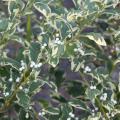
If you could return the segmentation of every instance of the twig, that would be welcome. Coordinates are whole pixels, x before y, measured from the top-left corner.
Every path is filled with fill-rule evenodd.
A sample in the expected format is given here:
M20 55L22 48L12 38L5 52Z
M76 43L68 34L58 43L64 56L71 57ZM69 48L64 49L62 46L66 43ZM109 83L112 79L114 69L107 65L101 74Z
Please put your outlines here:
M19 87L27 81L30 76L32 69L31 71L31 67L30 69L26 70L23 75L19 84L18 84L10 97L11 98L8 98L5 102L4 106L1 108L0 109L0 113L6 112L7 109L11 106L13 102L16 97L17 92L19 91Z

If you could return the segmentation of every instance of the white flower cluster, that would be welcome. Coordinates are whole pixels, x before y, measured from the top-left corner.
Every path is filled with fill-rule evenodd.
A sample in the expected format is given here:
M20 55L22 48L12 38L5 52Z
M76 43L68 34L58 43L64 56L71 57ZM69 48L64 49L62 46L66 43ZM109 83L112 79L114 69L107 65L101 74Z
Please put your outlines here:
M84 73L91 72L91 68L88 66L86 66L84 70Z
M68 116L67 120L72 120L72 118L75 118L75 120L79 120L79 118L74 116L76 115L71 112L69 114L69 118Z
M17 84L19 81L20 83L20 78L18 76L16 79ZM8 81L11 82L14 80L11 78L10 77Z
M29 92L29 89L28 88L24 88L24 92L27 93Z
M20 78L18 76L16 79L17 84L19 81L20 83Z
M39 112L38 115L40 116L44 116L46 114L43 110L42 112Z
M78 52L82 55L84 55L85 54L83 50L80 48L74 48L74 52Z
M61 41L60 42L60 37L59 33L56 33L55 38L56 36L54 43L59 45L63 45L65 43Z
M60 41L59 37L56 37L54 43L59 45L63 45L64 43L65 42Z
M40 68L42 65L42 63L38 63L37 65L34 61L31 61L30 67L33 68Z
M20 66L19 71L23 71L24 70L26 65L22 59L21 61L21 68Z
M95 90L96 88L96 86L95 85L91 85L90 88L91 90Z
M93 110L92 108L92 116L95 116L95 114L98 110L98 108L96 106Z
M14 80L11 78L10 77L8 81L11 82Z
M93 108L92 112L92 116L95 116L95 110Z
M9 96L9 92L4 92L6 93L3 93L5 97Z
M72 119L73 118L76 116L71 112L70 111L69 115Z
M69 33L68 38L71 38L73 36L70 34Z
M105 101L106 101L107 97L107 93L104 93L100 98L100 100Z
M29 113L27 112L25 116L26 119L30 118L29 117Z
M41 47L41 49L45 49L45 48L47 45L45 42Z

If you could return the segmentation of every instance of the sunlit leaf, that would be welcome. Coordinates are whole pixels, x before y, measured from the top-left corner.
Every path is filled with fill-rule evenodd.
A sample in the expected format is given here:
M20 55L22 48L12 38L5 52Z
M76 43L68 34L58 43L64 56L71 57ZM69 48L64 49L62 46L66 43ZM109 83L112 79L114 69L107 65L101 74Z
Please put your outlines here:
M85 36L87 37L91 40L92 40L98 44L98 45L105 46L107 45L102 35L98 34L90 34Z

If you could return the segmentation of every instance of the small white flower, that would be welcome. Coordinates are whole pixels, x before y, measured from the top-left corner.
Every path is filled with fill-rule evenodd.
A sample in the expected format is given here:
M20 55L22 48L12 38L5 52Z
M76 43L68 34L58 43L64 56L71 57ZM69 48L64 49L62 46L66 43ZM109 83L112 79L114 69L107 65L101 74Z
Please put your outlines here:
M75 117L75 120L79 120L79 118L77 117Z
M78 52L78 49L76 48L74 48L74 52Z
M55 41L59 41L60 40L58 36L55 40Z
M69 114L70 117L74 118L75 115L71 112Z
M45 47L46 46L41 46L41 49L44 49Z
M100 100L103 100L104 99L103 96L100 96Z
M59 33L56 33L56 37L59 37Z
M108 58L111 59L112 57L113 56L109 55Z
M86 53L80 48L74 48L74 52L79 52L82 56ZM90 71L90 68L89 69Z
M73 36L70 34L69 33L68 38L71 38Z
M116 114L112 113L111 116L114 117L115 115Z
M38 67L36 63L34 67L37 68L38 68Z
M76 115L72 114L71 117L74 118L75 116Z
M58 44L58 41L55 40L54 43L57 44Z
M31 110L32 108L30 105L29 109Z
M24 87L20 86L19 89L22 90L23 88Z
M30 89L26 88L24 89L25 93L28 93L30 91L28 90Z
M6 92L6 96L10 95L9 94L9 92Z
M57 45L58 43L60 46L61 42L62 41L57 41Z
M18 78L17 76L16 82L19 82L20 80L19 76Z
M25 66L25 64L23 60L21 60L21 66Z
M25 66L22 66L23 71L25 68Z
M103 101L106 101L107 97L103 97Z
M25 118L28 119L29 118L29 114L27 113L26 112Z
M42 63L38 63L37 66L38 68L42 66Z
M81 54L82 56L85 55L84 51L81 51Z
M46 113L44 112L42 112L43 117Z
M98 107L95 107L95 111L98 111Z
M83 50L80 48L78 48L77 51L80 52L81 55L84 55L85 54Z
M70 117L72 114L72 112L70 112L69 115Z
M25 61L21 60L20 62L23 63Z
M95 112L94 108L93 110L92 108L92 112Z
M47 44L46 43L43 44L46 48Z
M90 88L91 90L95 90L96 88L96 86L91 85Z
M102 94L105 96L103 97L107 97L107 93Z
M45 42L41 47L41 49L44 49L47 45Z
M35 64L34 67L37 68L41 67L42 65L42 63L37 63L39 64Z
M65 43L61 41L60 42L59 38L55 38L57 39L53 42L56 44L63 45Z
M117 101L114 100L113 103L116 104L117 104Z
M40 16L39 19L42 20L43 18L43 16Z
M9 96L9 92L7 92L3 94L6 96L4 97Z
M106 101L107 97L107 93L104 93L100 98L100 100L105 101Z
M38 115L41 116L42 114L43 113L39 112Z
M23 70L22 66L20 69L19 67L19 71L22 71Z
M94 86L90 86L90 89L93 90L94 88Z
M96 86L93 86L94 91L96 88Z
M24 70L26 68L23 66L20 68L19 69L20 72Z
M30 67L33 68L35 66L35 62L33 61L31 61Z
M71 120L70 116L68 119L67 117L67 120Z
M91 72L91 68L88 66L86 66L84 71L87 72Z
M12 82L14 80L11 78L9 78L9 82Z

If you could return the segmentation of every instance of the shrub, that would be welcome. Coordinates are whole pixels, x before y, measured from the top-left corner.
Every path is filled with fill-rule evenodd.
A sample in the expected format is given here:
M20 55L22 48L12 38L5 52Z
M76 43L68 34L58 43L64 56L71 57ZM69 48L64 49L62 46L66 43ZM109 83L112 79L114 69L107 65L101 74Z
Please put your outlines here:
M119 30L120 20L120 6L119 0L78 0L72 0L73 8L66 9L63 5L63 0L16 0L14 1L10 0L5 2L1 2L0 23L0 96L0 119L5 120L23 120L27 119L32 120L99 120L110 120L108 119L119 120L120 112L120 86L119 73L120 51L120 34ZM62 71L60 68L60 59L66 59L70 64L65 67L63 63ZM72 78L72 72L79 75L80 78Z

